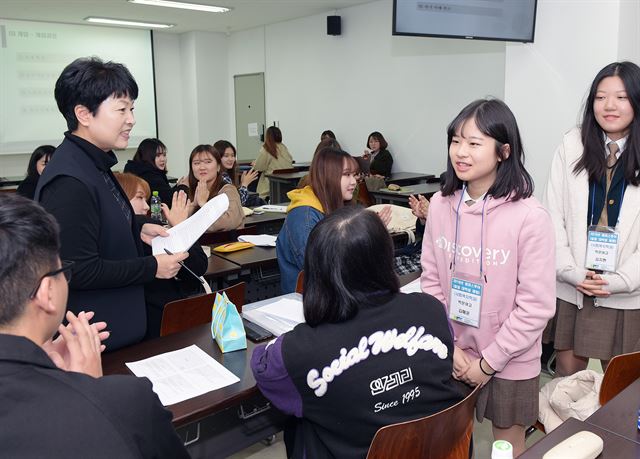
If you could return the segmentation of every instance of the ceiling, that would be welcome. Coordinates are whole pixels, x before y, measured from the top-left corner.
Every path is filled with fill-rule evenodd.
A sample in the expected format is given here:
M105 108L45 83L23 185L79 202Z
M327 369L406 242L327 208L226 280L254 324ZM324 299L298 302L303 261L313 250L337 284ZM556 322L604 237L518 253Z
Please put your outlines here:
M181 33L191 31L204 31L228 33L264 25L322 13L331 14L337 9L370 2L373 0L187 0L193 3L206 4L233 8L229 13L211 13L179 9L132 4L124 0L0 0L0 18L17 19L78 24L89 24L83 20L89 16L96 16L117 19L137 20L147 22L160 22L176 24L174 28L162 30L171 33Z

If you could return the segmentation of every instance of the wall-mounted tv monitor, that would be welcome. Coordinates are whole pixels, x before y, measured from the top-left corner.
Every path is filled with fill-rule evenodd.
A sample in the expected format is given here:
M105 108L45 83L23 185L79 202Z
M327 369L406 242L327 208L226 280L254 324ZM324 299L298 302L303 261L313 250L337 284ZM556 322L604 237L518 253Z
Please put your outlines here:
M393 35L421 36L525 42L533 42L534 38L535 23L537 0L393 0Z

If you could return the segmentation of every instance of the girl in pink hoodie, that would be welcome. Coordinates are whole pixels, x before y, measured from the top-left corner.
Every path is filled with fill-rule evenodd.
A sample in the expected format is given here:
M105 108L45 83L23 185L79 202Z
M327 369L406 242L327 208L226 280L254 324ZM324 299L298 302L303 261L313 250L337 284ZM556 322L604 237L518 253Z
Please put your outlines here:
M494 438L511 441L516 456L524 450L525 428L537 420L541 345L541 336L547 322L555 313L555 268L553 227L548 213L533 195L533 182L523 165L524 154L515 116L501 100L476 100L462 110L448 127L448 161L442 188L431 200L423 242L421 287L423 291L437 297L445 305L454 333L454 377L472 385L484 385L478 400L476 415L479 421L486 417L492 421Z

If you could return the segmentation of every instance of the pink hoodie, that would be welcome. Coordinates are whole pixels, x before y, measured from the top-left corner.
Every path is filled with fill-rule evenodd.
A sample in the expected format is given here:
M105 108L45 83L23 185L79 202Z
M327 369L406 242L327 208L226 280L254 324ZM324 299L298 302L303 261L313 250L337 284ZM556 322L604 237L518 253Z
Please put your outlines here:
M479 329L452 321L456 345L477 358L481 354L501 379L520 380L532 378L540 374L541 336L547 322L555 314L555 244L552 224L548 213L534 197L513 202L504 198L496 199L488 197L485 207L483 240L485 282ZM439 192L431 199L423 242L421 287L423 291L436 297L448 308L452 272L450 268L454 250L456 253L456 271L478 276L481 247L481 227L483 200L471 206L461 203L458 231L458 245L455 244L456 210L462 193L459 189L453 196L443 197Z

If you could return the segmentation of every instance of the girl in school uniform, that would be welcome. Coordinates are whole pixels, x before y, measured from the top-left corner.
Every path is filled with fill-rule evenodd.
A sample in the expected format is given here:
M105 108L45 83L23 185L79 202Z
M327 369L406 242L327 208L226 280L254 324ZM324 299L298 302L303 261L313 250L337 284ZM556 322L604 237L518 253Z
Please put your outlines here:
M640 350L640 187L640 121L636 114L640 108L640 67L630 62L615 62L601 69L592 83L585 106L581 126L568 131L555 153L545 195L545 203L551 214L556 236L557 314L545 333L545 340L553 341L557 354L557 374L564 376L585 369L589 358L600 359L604 368L612 357L619 354Z
M217 220L211 226L207 231L226 231L239 228L243 225L244 217L239 193L235 186L224 182L221 171L221 156L217 149L210 145L204 144L194 148L189 157L190 168L188 179L188 199L193 202L192 214L203 206L211 199L223 193L227 195L229 202L229 206L226 212Z
M523 165L524 153L515 117L502 100L476 100L462 110L447 128L449 155L441 189L430 201L423 244L421 285L423 291L436 297L444 304L454 331L453 376L469 384L483 386L475 410L479 421L486 417L492 421L494 438L511 441L516 456L525 450L525 428L537 420L541 345L542 331L555 310L555 275L550 267L554 264L554 243L552 223L547 212L533 196L533 182Z
M257 179L259 174L254 170L244 171L241 175L238 173L237 160L237 153L233 144L225 140L219 140L213 144L214 148L221 154L222 168L222 178L225 183L234 185L238 190L240 197L242 206L248 206L249 197L248 186Z
M266 175L271 173L275 170L292 168L293 162L292 157L285 144L282 143L282 135L281 131L278 127L272 126L267 129L264 143L252 165L254 170L262 173L259 179L257 187L257 191L260 197L264 199L268 197L270 192L269 187L269 181Z

